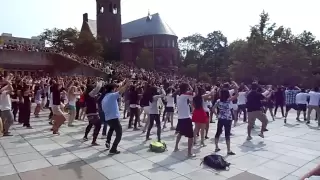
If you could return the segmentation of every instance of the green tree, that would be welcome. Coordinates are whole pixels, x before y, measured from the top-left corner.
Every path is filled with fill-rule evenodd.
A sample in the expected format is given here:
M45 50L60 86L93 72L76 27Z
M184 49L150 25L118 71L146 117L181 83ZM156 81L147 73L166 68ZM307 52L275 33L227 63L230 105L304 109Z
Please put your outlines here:
M152 54L152 52L150 52L150 51L146 49L142 49L139 55L136 60L136 63L137 67L147 69L153 69L154 67L154 62Z
M67 52L73 52L75 49L75 45L77 41L79 36L79 32L76 28L72 28L62 29L52 28L54 29L45 29L40 35L41 40L44 40L50 46L56 49L61 50Z
M185 67L183 67L180 69L181 73L182 73L188 76L192 77L196 77L198 72L198 68L197 66L199 65L195 64L190 64Z
M103 46L101 42L97 39L93 37L91 33L87 32L83 31L85 32L81 32L75 44L75 53L81 56L87 56L98 57L102 55L103 50Z

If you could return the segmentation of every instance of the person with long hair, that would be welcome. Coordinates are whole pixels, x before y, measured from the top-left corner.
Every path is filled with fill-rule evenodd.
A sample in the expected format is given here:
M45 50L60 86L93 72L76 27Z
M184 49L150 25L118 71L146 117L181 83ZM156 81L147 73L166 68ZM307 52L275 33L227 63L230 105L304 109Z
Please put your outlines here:
M203 106L205 113L206 111L207 117L210 119L211 118L210 113L211 110L209 109L212 109L212 100L213 96L211 96L211 97L205 100L204 99ZM210 122L211 121L208 121L205 128L205 139L209 139L208 132L209 134ZM209 92L205 92L207 93L205 94L211 93ZM214 94L215 92L210 92L212 93Z
M221 136L224 127L227 150L227 154L230 155L235 155L235 153L231 151L230 139L232 123L233 118L231 112L232 106L231 102L238 98L238 87L236 83L232 82L234 89L234 95L231 96L229 91L228 90L224 88L220 90L220 97L214 106L214 112L217 116L218 117L218 121L217 128L215 136L215 152L216 152L220 151L219 144L218 146L220 136ZM217 115L216 110L215 112L216 108L218 108L219 112Z
M177 98L178 121L176 128L176 134L177 132L176 141L174 151L179 151L179 143L181 139L182 135L188 138L188 157L195 157L195 154L192 153L193 141L194 139L193 126L191 118L191 113L189 103L192 102L193 96L193 90L192 88L189 84L183 83L180 85L179 92L180 95Z
M99 115L99 117L103 126L102 133L102 139L106 139L107 137L107 126L108 126L105 120L105 115L102 109L102 104L101 104L104 97L106 95L106 91L105 86L102 86L98 95L97 102L98 109Z
M135 85L131 85L129 89L129 100L128 98L129 104L129 109L130 107L129 114L129 122L128 127L129 129L132 128L133 119L135 119L134 122L134 130L139 130L138 125L138 124L140 120L140 112L139 108L140 106L139 104L140 100L140 96L136 86Z
M72 124L75 119L76 115L76 106L77 96L81 94L83 92L77 92L77 90L76 86L73 86L73 85L69 87L67 94L68 103L69 117L68 122L68 126L71 127L74 125Z
M242 84L241 84L238 90L238 99L237 97L238 108L237 117L238 115L238 118L243 111L243 122L247 122L247 112L246 105L247 99L247 95L249 91L249 89L246 85Z
M66 120L66 119L61 109L61 94L64 90L65 92L64 85L64 84L62 80L58 80L52 87L52 109L53 115L52 119L53 121L53 125L52 130L54 135L55 134L59 135L59 131L58 133L60 127Z
M36 105L36 106L34 110L34 114L37 119L39 116L39 114L41 110L41 100L42 102L41 98L43 91L43 90L40 85L41 84L35 84L34 88L33 92L34 90L34 98Z
M162 99L161 98L165 97L166 94L162 86L159 88L158 88L154 86L150 88L149 89L148 95L149 107L149 124L148 129L146 135L146 140L150 140L150 132L154 124L154 122L156 122L157 130L157 138L160 143L161 139L161 129L160 114L158 103L158 101Z
M84 120L85 118L86 107L85 100L84 95L85 97L84 92L86 91L86 87L82 86L79 88L81 88L81 92L82 92L79 97L78 104L78 108L76 108L76 118L74 119Z
M142 122L146 124L145 125L142 132L145 133L149 125L150 120L149 115L149 111L150 107L149 105L148 94L146 94L150 92L147 90L151 87L147 86L145 86L144 89L144 93L143 91L142 97L140 101L140 104L143 110L143 118Z
M194 108L192 116L192 121L193 121L195 125L194 132L194 144L196 144L196 138L199 131L200 131L201 142L201 146L205 146L204 139L205 141L205 134L206 126L208 125L209 121L209 110L207 106L208 111L206 113L205 108L206 107L203 107L208 105L204 102L211 98L211 93L205 94L205 90L202 88L197 88L196 90L196 94L193 98L193 106Z
M9 131L10 127L13 123L14 119L13 115L11 111L11 100L10 95L13 90L13 88L11 82L11 81L13 77L11 73L9 76L4 79L4 81L0 80L0 121L2 121L2 127L0 127L1 128L0 133L2 132L3 136L11 136L10 132Z
M30 124L30 120L31 106L31 99L30 99L32 92L31 87L28 83L27 85L24 81L23 86L21 92L21 97L22 101L21 101L19 109L19 119L21 114L21 120L23 124L23 128L24 127L31 129L32 128Z
M88 135L93 126L94 126L93 138L92 141L91 145L95 146L99 145L96 141L99 134L99 132L101 128L101 119L100 121L97 105L97 96L102 86L102 81L97 82L97 83L95 87L93 85L89 84L88 84L85 92L84 93L84 99L86 107L86 113L89 123L87 127L86 126L85 134L83 138L84 142L88 140Z
M175 130L175 128L173 124L174 109L175 105L174 98L175 98L174 89L171 87L169 87L166 91L165 102L166 100L165 111L166 113L165 118L163 124L163 129L167 128L166 127L167 120L168 121L171 123L171 128L169 129L174 130Z

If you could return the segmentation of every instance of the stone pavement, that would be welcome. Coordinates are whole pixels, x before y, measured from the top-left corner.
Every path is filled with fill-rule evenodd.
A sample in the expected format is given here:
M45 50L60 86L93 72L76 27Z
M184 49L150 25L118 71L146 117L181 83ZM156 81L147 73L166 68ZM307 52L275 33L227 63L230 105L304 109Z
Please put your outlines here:
M320 162L320 133L314 121L308 126L295 120L295 113L290 114L287 125L283 125L283 119L277 119L268 125L269 131L265 133L264 139L257 136L258 131L256 127L252 141L246 141L246 123L233 128L232 149L237 155L225 157L232 165L229 171L215 171L200 164L203 157L214 151L213 139L215 132L216 124L211 124L209 138L206 142L208 146L201 148L195 145L196 158L186 159L186 141L184 137L180 146L181 152L173 152L175 140L174 131L167 130L162 133L162 139L168 144L168 151L160 154L148 152L149 142L144 142L145 136L141 131L127 130L127 120L121 120L124 131L122 140L119 149L122 153L118 155L109 156L104 146L104 140L99 139L100 147L90 147L90 141L83 143L82 139L87 122L75 121L75 127L62 126L60 136L52 135L47 119L48 112L43 112L40 118L33 118L31 123L34 129L26 129L14 124L12 131L14 137L0 137L0 180L54 180L58 179L67 180L106 180L110 179L125 180L194 180L198 179L205 180L263 180L267 179L274 180L296 180ZM221 137L221 155L225 156L226 152L225 140ZM152 129L154 139L156 128ZM261 122L256 122L257 128Z

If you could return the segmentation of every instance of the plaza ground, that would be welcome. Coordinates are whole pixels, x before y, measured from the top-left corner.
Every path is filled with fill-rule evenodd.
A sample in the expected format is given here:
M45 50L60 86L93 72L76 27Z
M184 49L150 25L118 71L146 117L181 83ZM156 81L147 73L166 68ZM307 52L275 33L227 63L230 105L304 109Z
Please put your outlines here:
M232 164L229 171L216 171L200 164L203 157L212 153L214 149L213 140L217 124L211 124L209 135L210 139L206 140L207 147L194 146L197 158L187 159L186 154L187 143L185 137L180 144L181 152L173 152L175 141L174 131L166 130L162 133L162 139L168 144L168 151L163 153L154 153L148 151L149 142L145 142L145 134L127 128L128 119L121 120L124 132L119 147L121 154L109 156L105 148L103 139L98 140L100 146L94 147L90 146L90 140L86 142L81 141L88 121L75 121L75 127L62 126L60 136L53 136L47 121L48 111L42 113L40 118L32 118L31 123L34 129L27 129L15 124L12 128L13 137L0 137L0 180L54 180L58 179L67 180L142 180L228 180L280 180L296 180L315 166L320 163L320 132L315 121L312 120L310 127L295 120L295 112L290 113L287 126L283 124L283 119L277 117L275 121L270 121L264 140L257 136L261 122L256 122L256 127L253 132L253 140L246 142L246 124L241 124L232 130L233 136L231 137L232 149L237 155L225 157ZM226 156L226 146L223 138L221 138L221 155ZM152 130L152 138L156 139L155 126Z

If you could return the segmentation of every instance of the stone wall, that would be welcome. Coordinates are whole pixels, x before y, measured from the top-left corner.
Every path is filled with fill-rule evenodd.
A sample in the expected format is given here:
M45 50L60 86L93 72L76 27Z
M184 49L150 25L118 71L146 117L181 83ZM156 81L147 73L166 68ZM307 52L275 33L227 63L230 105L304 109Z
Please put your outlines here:
M7 50L0 50L0 68L4 69L25 70L42 70L52 74L58 75L62 74L69 75L78 75L93 76L97 76L104 77L105 73L91 67L82 64L70 58L65 57L59 54L54 53L38 52L11 51Z

